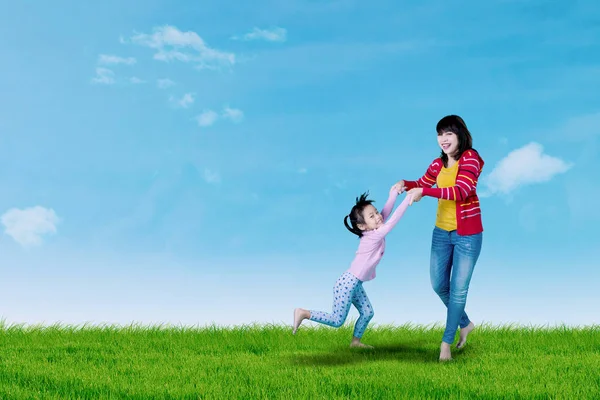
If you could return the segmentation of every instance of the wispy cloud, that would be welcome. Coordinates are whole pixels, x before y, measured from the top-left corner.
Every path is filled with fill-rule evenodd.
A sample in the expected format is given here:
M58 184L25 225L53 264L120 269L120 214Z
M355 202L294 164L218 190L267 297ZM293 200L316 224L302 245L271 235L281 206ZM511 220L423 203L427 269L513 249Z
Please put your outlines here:
M216 122L218 118L218 114L215 111L211 110L204 110L201 114L196 117L199 126L202 127L207 127L212 125Z
M22 209L14 208L10 209L2 215L1 221L5 228L5 233L10 236L18 243L24 247L39 245L43 242L42 236L50 234L54 234L58 231L56 227L60 220L54 210L38 206Z
M179 99L173 96L170 97L170 102L176 106L183 108L187 108L194 103L195 99L194 98L194 94L192 93L186 93L180 98Z
M135 77L131 77L130 79L130 83L135 84L142 84L147 82L139 78Z
M111 70L106 68L101 67L97 67L99 68L96 68L96 76L91 79L92 83L101 84L105 84L109 85L115 83L114 74L115 73Z
M171 87L175 85L175 82L167 78L163 79L158 79L157 82L157 87L161 89L165 89Z
M242 121L244 117L244 114L242 110L238 109L230 108L229 106L225 106L222 115L224 119L228 119L235 123L238 123Z
M131 43L150 48L155 50L154 59L167 62L174 60L193 63L200 69L216 69L222 67L235 65L235 54L210 48L196 32L190 31L184 32L173 26L166 25L159 27L155 27L152 34L140 33L136 34L130 38Z
M262 29L254 27L252 31L245 34L241 36L233 36L232 39L235 40L242 40L246 41L259 40L263 40L271 42L285 42L287 39L287 29L279 27L275 27L270 29Z
M203 177L206 182L210 184L216 184L221 182L221 178L219 174L216 172L209 169L205 168L203 172Z
M544 154L542 145L533 142L524 146L509 153L506 157L499 161L493 170L486 176L482 177L482 182L486 188L482 193L482 197L486 197L497 193L502 194L507 194L522 186L550 181L555 176L559 174L564 173L572 167L572 164L555 157Z
M132 57L126 57L128 58L121 57L114 55L110 55L100 54L98 60L98 64L110 65L123 64L128 65L132 65L136 63L136 59Z
M234 123L238 123L242 122L244 118L244 114L242 110L225 106L222 111L220 115L215 111L210 109L204 110L201 114L196 117L199 127L207 127L213 125L220 118L227 120L229 120Z

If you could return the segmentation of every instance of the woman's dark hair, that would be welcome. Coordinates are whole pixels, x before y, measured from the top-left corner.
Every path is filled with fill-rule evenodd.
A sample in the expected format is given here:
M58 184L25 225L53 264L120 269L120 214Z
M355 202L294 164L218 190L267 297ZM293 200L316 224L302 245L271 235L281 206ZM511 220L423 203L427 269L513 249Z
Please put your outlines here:
M344 218L344 224L349 231L359 237L362 237L363 231L357 227L359 224L363 224L365 223L363 215L363 212L366 206L371 205L375 200L368 200L367 198L369 194L368 191L356 198L356 203L352 208L349 215ZM347 219L350 219L350 226L348 223Z
M459 159L464 151L472 149L472 136L463 119L457 115L449 115L442 118L437 124L436 129L438 136L446 132L451 132L457 135L458 145L456 152L452 155L455 159ZM447 167L448 157L442 150L441 152L441 158L445 167Z

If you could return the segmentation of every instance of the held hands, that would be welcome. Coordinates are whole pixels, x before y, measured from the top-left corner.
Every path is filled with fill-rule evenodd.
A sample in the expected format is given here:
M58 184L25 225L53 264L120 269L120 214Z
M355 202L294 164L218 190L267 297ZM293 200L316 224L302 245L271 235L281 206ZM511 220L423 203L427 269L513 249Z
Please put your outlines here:
M422 188L416 188L411 189L407 193L407 195L411 197L409 204L410 205L414 204L412 203L420 201L423 196L422 194L423 190ZM399 195L400 194L402 193L406 190L406 186L405 185L404 180L400 180L395 184L391 187L390 191L397 191Z
M404 192L406 188L405 189L404 181L402 180L394 184L390 190L391 191L395 190L400 194Z

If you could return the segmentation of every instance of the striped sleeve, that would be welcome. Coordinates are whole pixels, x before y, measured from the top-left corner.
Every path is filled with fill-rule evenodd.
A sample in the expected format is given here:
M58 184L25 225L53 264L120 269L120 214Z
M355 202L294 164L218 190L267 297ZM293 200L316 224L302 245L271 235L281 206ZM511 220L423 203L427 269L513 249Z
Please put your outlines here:
M441 159L438 158L431 163L427 169L424 175L416 181L404 181L405 185L407 191L417 187L424 188L430 188L436 183L436 179L442 166Z
M478 178L481 171L481 165L479 160L475 153L469 151L464 153L459 162L455 185L447 188L423 188L423 195L446 200L451 200L460 202L465 200L476 187Z

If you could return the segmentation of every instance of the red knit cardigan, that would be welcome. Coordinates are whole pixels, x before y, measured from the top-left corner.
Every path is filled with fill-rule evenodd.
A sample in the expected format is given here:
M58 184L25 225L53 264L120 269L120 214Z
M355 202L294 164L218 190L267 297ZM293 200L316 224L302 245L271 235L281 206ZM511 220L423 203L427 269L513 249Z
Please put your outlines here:
M479 199L476 193L477 182L484 164L483 160L475 150L471 149L464 152L458 160L458 168L455 185L447 188L433 188L432 186L436 183L436 179L443 165L441 158L437 158L431 163L423 176L416 181L405 181L406 191L416 187L423 188L423 196L429 196L441 199L456 201L457 206L456 210L457 232L460 235L470 235L479 233L483 231Z

